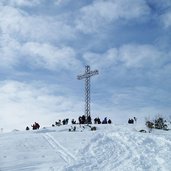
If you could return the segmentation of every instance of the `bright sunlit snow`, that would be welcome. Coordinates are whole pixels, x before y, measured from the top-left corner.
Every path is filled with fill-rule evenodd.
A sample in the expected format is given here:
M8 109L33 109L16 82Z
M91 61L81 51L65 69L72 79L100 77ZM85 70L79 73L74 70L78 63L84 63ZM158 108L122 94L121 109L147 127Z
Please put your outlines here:
M108 124L106 125L97 125L97 131L90 131L90 127L86 126L82 127L76 125L77 128L75 132L69 132L70 125L48 128L43 128L39 130L31 131L15 131L8 133L0 133L0 171L171 171L171 132L169 131L155 130L150 133L142 133L138 131L142 129L146 128L137 124L131 125L122 125Z

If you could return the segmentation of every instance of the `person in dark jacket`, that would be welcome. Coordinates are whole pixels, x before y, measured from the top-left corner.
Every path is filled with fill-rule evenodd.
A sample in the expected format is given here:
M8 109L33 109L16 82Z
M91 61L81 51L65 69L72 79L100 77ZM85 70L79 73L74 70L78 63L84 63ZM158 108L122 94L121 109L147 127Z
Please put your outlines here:
M87 124L92 124L91 120L91 116L89 115L87 118Z
M112 122L110 118L108 121L108 124L111 124Z
M26 129L27 130L31 129L27 126Z
M102 124L107 124L107 118L106 116L102 122Z

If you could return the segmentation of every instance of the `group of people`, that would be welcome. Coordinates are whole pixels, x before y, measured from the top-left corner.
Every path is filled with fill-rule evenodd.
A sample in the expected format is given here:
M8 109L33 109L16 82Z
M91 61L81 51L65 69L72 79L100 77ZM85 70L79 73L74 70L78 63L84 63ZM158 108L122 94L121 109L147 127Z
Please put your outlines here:
M101 124L101 121L99 117L98 117L94 119L94 124Z
M86 116L84 115L80 116L79 116L78 120L78 124L92 124L92 120L90 114L86 119ZM94 124L111 124L112 123L111 119L108 119L108 121L106 116L102 121L101 121L99 117L96 117L94 120ZM72 124L76 124L76 120L72 119Z
M92 124L92 120L90 115L87 117L84 115L80 116L78 118L78 124ZM101 121L99 117L98 117L94 119L94 124L111 124L112 122L109 118L108 121L106 116L102 121ZM57 126L63 125L67 125L69 121L69 118L68 118L61 120L60 118L59 120L54 123L56 124L52 124L52 127ZM40 127L39 123L35 122L32 126L31 124L32 129L35 130L40 128ZM74 119L72 119L71 122L73 124L77 124L76 120ZM27 125L26 130L30 130L30 129Z
M136 123L137 122L137 118L135 117L132 119L129 118L128 121L129 124L134 124L134 121Z
M102 121L101 121L99 117L98 117L94 119L94 124L111 124L112 123L111 119L108 119L108 121L106 116Z
M32 126L31 124L32 129L35 130L40 128L40 127L39 123L35 122ZM30 130L30 129L27 125L26 130Z
M90 114L86 119L86 116L84 115L80 116L79 116L78 120L79 124L92 124L91 118Z
M72 124L76 124L76 120L74 119L72 119L71 122Z
M86 116L84 115L80 116L78 118L78 123L77 122L75 119L72 119L71 122L72 124L92 124L92 120L90 114L86 119Z
M69 121L69 118L65 118L67 119L63 119L62 122L60 118L59 120L54 123L56 124L52 124L52 127L57 126L63 125L67 125Z

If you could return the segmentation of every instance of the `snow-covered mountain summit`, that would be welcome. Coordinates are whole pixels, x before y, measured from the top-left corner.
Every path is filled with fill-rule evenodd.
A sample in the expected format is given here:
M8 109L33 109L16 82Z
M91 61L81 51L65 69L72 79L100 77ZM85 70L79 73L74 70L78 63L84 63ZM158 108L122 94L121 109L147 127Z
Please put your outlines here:
M67 125L56 127L48 128L32 131L15 131L8 133L0 134L0 171L91 171L146 171L171 171L171 131L164 131L156 130L151 133L142 133L137 130L144 129L144 128L135 124L133 125L120 125L108 124L106 125L96 125L97 129L96 131L91 131L90 127L76 125L76 131L68 132L72 125Z

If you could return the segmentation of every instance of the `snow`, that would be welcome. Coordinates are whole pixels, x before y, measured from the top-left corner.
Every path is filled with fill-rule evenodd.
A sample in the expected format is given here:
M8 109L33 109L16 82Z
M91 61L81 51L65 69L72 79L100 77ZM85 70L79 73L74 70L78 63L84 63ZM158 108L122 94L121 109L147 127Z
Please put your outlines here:
M97 131L91 131L89 126L80 127L79 125L76 125L77 128L75 132L70 132L68 131L71 125L65 125L57 127L43 128L39 130L21 131L15 131L8 133L0 133L0 171L74 171L139 171L171 171L171 131L154 130L150 133L142 133L138 131L141 129L145 129L145 127L141 125L126 125L107 124L105 125L92 125L97 127Z

